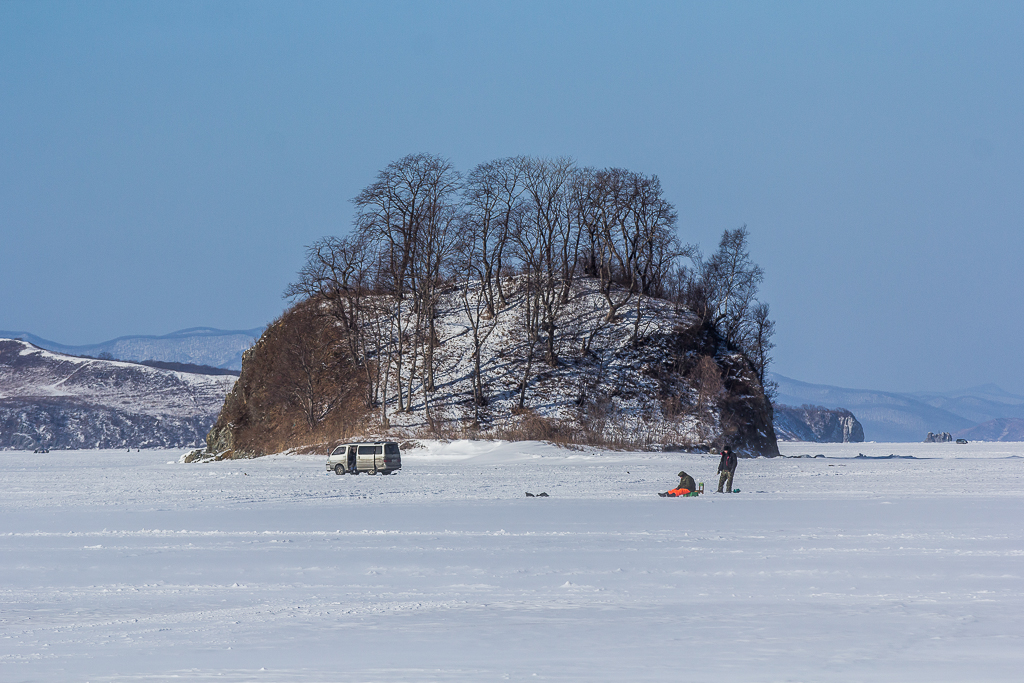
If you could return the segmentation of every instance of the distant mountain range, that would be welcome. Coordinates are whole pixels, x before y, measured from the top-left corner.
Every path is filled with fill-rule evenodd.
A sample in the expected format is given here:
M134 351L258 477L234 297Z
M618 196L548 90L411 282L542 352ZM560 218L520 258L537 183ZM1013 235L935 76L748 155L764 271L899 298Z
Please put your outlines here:
M247 330L223 330L205 327L197 327L182 330L161 336L136 335L123 337L91 345L69 345L51 341L27 332L0 331L0 338L21 339L43 349L74 356L111 357L118 360L137 361L152 360L200 365L240 371L243 352L252 346L262 333L264 328L255 328Z
M998 418L968 429L957 432L956 437L970 440L985 441L1024 441L1024 419L1010 418Z
M772 373L771 377L780 384L776 403L794 406L810 404L833 408L844 408L852 411L863 426L865 439L871 441L921 442L928 432L952 432L954 436L976 440L1016 440L1024 438L1024 430L1016 429L1013 423L997 423L998 420L1024 420L1024 397L1008 393L992 383L958 391L904 393L854 389L807 383Z
M0 339L0 450L48 448L56 449L148 447L178 448L199 445L218 415L227 393L237 380L232 375L183 372L127 362L81 358L47 351L20 340Z

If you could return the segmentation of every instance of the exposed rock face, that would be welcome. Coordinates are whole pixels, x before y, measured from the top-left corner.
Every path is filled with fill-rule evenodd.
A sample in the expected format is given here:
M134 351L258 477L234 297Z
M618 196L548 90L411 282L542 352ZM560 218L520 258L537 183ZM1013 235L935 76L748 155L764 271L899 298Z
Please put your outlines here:
M23 341L2 339L0 343L0 449L34 449L40 447L55 449L147 447L186 447L201 443L235 378L229 375L209 376L165 370L131 363L79 358L45 351Z
M425 409L421 378L416 376L409 407L399 412L393 389L389 389L386 424L381 421L381 404L366 408L364 391L353 392L354 400L315 430L303 430L301 414L289 405L274 377L287 377L287 349L293 346L295 308L270 325L257 344L243 355L242 373L208 438L207 458L231 451L230 457L249 457L307 445L360 437L406 438L420 436L463 438L546 439L559 443L580 443L635 448L719 449L727 444L741 456L778 456L771 406L751 365L690 313L666 301L638 296L642 320L635 326L636 309L622 308L619 321L605 321L605 303L597 290L585 282L574 286L555 344L558 362L551 366L535 356L528 372L519 295L510 293L508 306L493 317L493 331L481 353L481 372L486 388L485 405L473 405L473 354L461 292L457 289L442 296L438 304L435 391L429 394L430 414ZM527 371L525 410L518 407L522 379ZM357 367L350 380L357 383L366 372ZM374 305L387 312L387 302L375 301ZM636 328L643 336L633 340Z
M925 443L939 443L952 442L954 439L950 433L946 432L936 434L929 431L924 440Z
M850 411L843 409L830 409L819 406L804 405L799 408L777 404L774 408L775 431L781 441L803 441L823 443L857 443L865 441L862 425Z

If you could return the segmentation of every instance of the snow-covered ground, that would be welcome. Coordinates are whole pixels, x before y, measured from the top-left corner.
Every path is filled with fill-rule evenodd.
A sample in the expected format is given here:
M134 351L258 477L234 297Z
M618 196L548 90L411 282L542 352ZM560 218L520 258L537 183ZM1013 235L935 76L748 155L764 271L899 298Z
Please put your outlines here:
M785 455L826 457L740 461L735 484L742 493L681 499L657 498L683 468L713 491L717 458L696 455L571 452L537 443L456 442L408 452L397 476L334 476L319 456L276 456L255 460L179 465L180 451L0 452L0 681L628 681L1018 681L1024 661L1024 444L780 444ZM550 493L548 498L526 498L525 491Z

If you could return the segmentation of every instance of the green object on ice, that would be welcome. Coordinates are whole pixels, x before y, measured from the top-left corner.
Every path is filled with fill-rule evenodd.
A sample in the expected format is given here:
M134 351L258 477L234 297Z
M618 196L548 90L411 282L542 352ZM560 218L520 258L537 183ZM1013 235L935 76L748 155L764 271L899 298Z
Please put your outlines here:
M741 490L737 488L732 490L733 493L739 493L740 491Z

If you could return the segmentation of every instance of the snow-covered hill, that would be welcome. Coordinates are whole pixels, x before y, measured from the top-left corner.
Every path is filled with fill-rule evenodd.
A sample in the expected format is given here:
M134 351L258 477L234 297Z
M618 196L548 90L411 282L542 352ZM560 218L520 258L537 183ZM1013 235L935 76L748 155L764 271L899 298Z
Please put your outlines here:
M155 360L203 365L240 371L242 353L252 345L262 332L264 328L256 328L248 330L221 330L204 326L182 330L161 336L133 335L89 345L68 345L48 340L26 332L0 331L0 338L21 339L43 349L71 355L99 357L103 353L117 359L134 361Z
M231 375L205 375L164 370L131 363L80 358L47 351L20 340L0 339L0 449L45 447L52 448L185 447L201 443L235 380Z
M512 278L507 283L507 305L492 318L479 317L480 365L484 401L474 402L474 318L468 311L481 310L476 289L453 286L436 302L434 369L434 391L424 391L424 362L408 353L401 361L403 405L398 405L394 367L400 363L392 358L385 402L368 411L358 426L361 436L422 437L495 437L515 440L537 438L558 441L648 448L688 448L727 443L743 454L778 455L767 402L750 363L701 325L692 313L665 300L637 295L621 308L616 321L607 321L607 303L592 279L577 280L559 311L552 344L556 362L546 361L547 332L539 332L531 342L524 326L526 295ZM268 392L267 370L287 353L282 351L295 336L288 314L272 325L245 358L241 375L209 440L212 453L264 454L301 444L267 438L257 432L271 422L266 416L278 414L278 406L259 394ZM399 316L393 302L382 298L362 304L388 322ZM706 380L702 395L693 370L702 359L711 359L715 378ZM332 434L325 430L309 437L313 443L352 437L352 432ZM406 330L414 328L412 306L402 307ZM368 318L360 329L390 329Z

